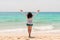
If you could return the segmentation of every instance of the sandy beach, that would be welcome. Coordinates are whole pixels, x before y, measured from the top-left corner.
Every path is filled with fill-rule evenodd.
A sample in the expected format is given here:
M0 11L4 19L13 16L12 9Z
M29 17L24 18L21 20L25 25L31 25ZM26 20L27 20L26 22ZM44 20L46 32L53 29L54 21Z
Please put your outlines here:
M0 0L0 40L60 40L60 0ZM28 36L28 32L30 34L30 30L31 32L31 39L30 37L29 39L30 35Z
M29 38L28 35L27 31L23 31L22 33L19 29L17 30L18 29L14 30L16 29L11 29L7 30L1 30L0 33L0 40L60 40L60 31L58 30L45 31L41 31L39 32L35 31L33 32L32 30L32 35L31 33L32 38Z

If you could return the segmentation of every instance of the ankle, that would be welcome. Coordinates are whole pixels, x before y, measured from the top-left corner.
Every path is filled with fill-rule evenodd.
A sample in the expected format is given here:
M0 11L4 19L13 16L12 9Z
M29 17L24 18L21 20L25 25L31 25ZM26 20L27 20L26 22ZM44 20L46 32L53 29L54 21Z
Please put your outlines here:
M29 38L31 37L30 35Z

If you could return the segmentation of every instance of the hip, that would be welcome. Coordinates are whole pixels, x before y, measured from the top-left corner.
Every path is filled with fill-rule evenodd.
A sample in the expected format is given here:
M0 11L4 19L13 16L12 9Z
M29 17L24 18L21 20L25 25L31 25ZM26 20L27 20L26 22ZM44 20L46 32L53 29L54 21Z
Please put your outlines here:
M33 26L33 24L28 24L28 23L25 25L29 26Z

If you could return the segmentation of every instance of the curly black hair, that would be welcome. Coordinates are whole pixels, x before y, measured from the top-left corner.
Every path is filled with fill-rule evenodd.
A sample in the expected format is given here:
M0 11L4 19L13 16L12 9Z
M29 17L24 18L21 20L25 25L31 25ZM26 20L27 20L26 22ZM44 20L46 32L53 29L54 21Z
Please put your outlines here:
M28 12L27 17L28 19L33 17L32 13L30 12Z

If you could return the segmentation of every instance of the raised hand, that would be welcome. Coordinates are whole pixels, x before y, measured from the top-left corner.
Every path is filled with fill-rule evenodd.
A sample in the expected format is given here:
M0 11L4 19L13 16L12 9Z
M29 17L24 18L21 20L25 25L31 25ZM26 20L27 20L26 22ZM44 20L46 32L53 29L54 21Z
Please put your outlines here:
M23 10L20 10L20 12L23 12Z
M40 12L40 10L37 10L37 12Z

